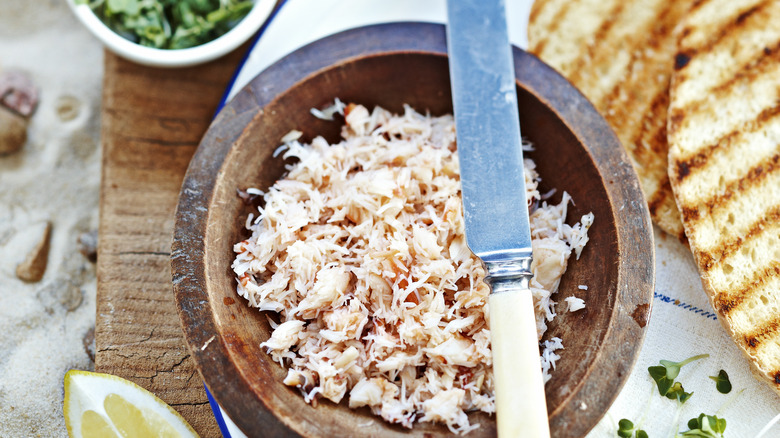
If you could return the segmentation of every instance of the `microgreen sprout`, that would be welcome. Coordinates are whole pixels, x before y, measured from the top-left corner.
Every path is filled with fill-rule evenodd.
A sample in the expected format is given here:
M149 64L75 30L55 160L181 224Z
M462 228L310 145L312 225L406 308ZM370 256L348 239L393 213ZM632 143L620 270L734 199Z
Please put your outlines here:
M681 362L674 362L666 360L660 360L660 366L653 366L648 368L648 371L655 382L656 382L660 395L665 396L672 388L675 380L679 374L682 367L688 363L710 356L707 354L703 354L688 358ZM686 398L686 401L690 396L691 392ZM682 390L681 385L679 390Z
M693 394L693 392L685 392L683 387L680 382L674 382L674 383L664 396L672 400L678 400L681 404L686 402Z
M723 434L726 428L726 420L716 416L712 416L702 413L697 418L693 418L687 422L689 430L678 434L678 437L690 437L713 438L723 438Z
M636 427L630 420L626 419L621 419L618 423L618 429L617 433L619 437L624 438L648 438L648 433L641 429L640 430L638 424Z
M716 382L716 388L720 393L724 394L728 394L732 389L732 385L729 379L728 375L725 370L721 369L717 376L710 376L708 377Z

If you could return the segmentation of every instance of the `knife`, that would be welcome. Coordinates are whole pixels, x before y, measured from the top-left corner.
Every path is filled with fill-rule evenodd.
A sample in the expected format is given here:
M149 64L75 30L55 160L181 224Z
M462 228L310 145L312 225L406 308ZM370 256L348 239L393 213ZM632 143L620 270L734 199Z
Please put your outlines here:
M500 437L550 437L532 294L530 290L532 251L514 70L503 0L448 0L447 43L462 190L466 240L473 253L482 260L487 271L485 280L490 286L489 311L498 433Z

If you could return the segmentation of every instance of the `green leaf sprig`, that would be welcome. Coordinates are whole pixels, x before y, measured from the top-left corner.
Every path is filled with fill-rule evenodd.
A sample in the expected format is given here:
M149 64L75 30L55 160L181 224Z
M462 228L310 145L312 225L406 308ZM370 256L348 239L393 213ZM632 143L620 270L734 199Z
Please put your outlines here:
M648 372L656 383L660 396L667 396L673 389L671 399L676 399L683 402L689 399L692 393L686 393L681 384L675 385L675 380L679 374L682 367L689 363L710 356L707 354L703 354L688 358L680 362L674 362L666 360L660 360L660 366L652 366L648 368Z
M715 415L711 416L703 413L696 418L693 418L687 422L689 430L676 435L679 437L690 437L713 438L723 438L726 427L726 420Z
M660 395L679 402L673 423L677 424L683 404L692 397L693 392L686 392L681 382L675 381L679 374L682 367L694 361L709 357L709 354L700 354L678 362L659 360L660 365L648 367L648 372L655 383ZM716 416L728 403L712 415L702 414L688 421L688 430L683 432L674 432L675 438L687 438L691 437L708 438L722 438L726 427L726 420ZM647 433L627 419L621 419L618 424L618 436L622 438L647 438ZM726 371L721 369L717 376L709 376L709 378L716 382L716 389L721 393L726 394L732 391L732 386ZM679 430L677 425L674 430Z
M680 382L675 382L665 395L668 398L672 400L678 400L681 404L686 402L693 394L693 392L685 392L684 388Z
M624 438L648 438L647 432L634 425L630 420L626 419L621 419L618 423L618 429L617 433L619 437Z
M250 0L96 0L90 3L89 0L74 0L81 4L89 4L94 13L110 28L121 36L140 45L162 49L182 49L200 45L217 38L231 29L250 11L254 3Z
M710 376L708 377L716 382L716 388L720 393L724 394L728 394L732 389L732 385L729 379L728 375L725 370L721 369L717 376Z

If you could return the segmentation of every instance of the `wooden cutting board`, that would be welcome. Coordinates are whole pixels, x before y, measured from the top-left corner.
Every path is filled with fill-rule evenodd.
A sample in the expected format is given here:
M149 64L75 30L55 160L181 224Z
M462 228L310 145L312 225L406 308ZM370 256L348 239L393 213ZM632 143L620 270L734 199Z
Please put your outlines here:
M105 72L102 105L102 169L97 277L96 371L117 375L133 381L154 393L181 413L202 437L221 437L209 405L203 384L183 338L171 286L170 253L175 209L182 180L192 155L211 121L217 106L248 45L243 46L225 57L205 65L182 69L160 69L143 66L126 61L107 51L105 55Z

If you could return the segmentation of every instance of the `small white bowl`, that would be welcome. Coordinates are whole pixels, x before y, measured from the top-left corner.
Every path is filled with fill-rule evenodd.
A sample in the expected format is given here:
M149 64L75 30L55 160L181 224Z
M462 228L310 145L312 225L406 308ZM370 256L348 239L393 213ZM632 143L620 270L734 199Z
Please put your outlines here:
M252 9L238 24L225 34L207 43L190 48L173 50L159 49L143 46L126 39L116 33L103 23L99 17L85 4L75 4L75 0L67 0L68 4L81 22L109 49L121 57L141 64L158 67L184 67L208 62L232 51L253 36L266 20L273 10L276 0L256 0Z

